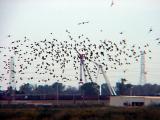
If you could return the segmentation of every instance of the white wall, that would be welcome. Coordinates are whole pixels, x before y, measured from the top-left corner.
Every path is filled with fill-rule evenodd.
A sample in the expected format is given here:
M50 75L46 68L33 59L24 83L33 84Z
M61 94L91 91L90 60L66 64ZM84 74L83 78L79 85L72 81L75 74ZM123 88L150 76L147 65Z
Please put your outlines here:
M128 104L132 105L132 102L144 102L144 105L147 106L153 104L160 104L160 97L154 97L140 96L111 96L110 99L110 106L112 106L123 107L124 105L124 103L128 103Z

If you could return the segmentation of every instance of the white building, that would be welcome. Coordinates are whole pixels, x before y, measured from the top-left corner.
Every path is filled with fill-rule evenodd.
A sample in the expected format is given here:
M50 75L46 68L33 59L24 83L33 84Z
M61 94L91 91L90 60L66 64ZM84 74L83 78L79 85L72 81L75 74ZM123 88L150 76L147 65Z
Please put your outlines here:
M146 106L158 104L160 105L160 97L154 96L150 97L152 96L111 96L110 99L110 106L118 106L116 107L120 106L118 107L129 106Z

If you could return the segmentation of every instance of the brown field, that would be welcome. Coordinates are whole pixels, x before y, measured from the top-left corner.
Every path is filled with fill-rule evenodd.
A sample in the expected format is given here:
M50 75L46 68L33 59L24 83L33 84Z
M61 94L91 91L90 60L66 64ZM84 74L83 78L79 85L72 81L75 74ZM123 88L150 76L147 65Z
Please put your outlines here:
M83 102L81 101L77 101L81 103L79 103L72 105L73 101L59 101L63 103L64 104L58 104L60 105L56 106L56 101L31 101L31 103L35 103L34 107L29 104L20 103L21 101L17 101L13 104L0 104L0 120L160 120L160 107L136 107L132 108L112 107L102 104L97 104L96 105L97 101L88 101L87 100L88 104L82 104ZM47 103L52 103L52 106L37 106L38 104L40 105L44 105ZM90 102L94 102L96 104L91 104ZM18 103L20 104L16 104L16 102ZM26 102L26 101L22 101L24 102Z
M160 109L154 108L121 108L103 107L92 107L90 108L70 108L56 109L52 108L48 109L44 108L29 108L13 109L9 108L5 109L0 109L0 116L1 120L159 120L160 114Z
M83 100L85 101L81 100L75 100L77 101L71 100L57 100L59 101L55 100L18 100L10 101L4 100L0 100L0 103L1 105L5 104L3 105L10 104L19 104L34 105L76 105L83 104L90 105L99 104L108 105L109 101L105 100Z

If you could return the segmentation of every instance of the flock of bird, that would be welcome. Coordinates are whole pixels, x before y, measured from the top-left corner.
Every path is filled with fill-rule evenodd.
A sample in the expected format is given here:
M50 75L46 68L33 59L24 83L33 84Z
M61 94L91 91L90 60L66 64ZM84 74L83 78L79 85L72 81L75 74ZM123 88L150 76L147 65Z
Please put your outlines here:
M66 33L68 37L68 40L62 41L58 40L54 38L53 33L49 33L53 38L48 40L46 39L39 41L33 41L26 37L22 40L16 40L11 42L9 47L0 47L0 54L3 50L7 50L9 53L13 53L14 65L11 61L11 58L8 58L5 52L3 53L3 57L6 58L3 62L6 73L0 74L0 81L7 80L5 77L5 74L14 74L12 77L12 81L9 81L8 84L12 84L12 82L18 83L19 81L23 81L30 80L40 82L48 82L54 80L60 80L61 82L65 82L71 80L79 80L79 76L80 62L79 56L76 51L77 50L80 54L84 54L84 63L88 70L88 71L92 77L96 78L98 67L91 61L101 64L106 71L112 69L116 70L122 66L131 64L134 62L138 62L142 54L152 53L147 42L144 46L130 45L128 44L126 39L119 40L118 42L114 42L111 40L100 40L95 43L95 42L83 34L77 36L73 36L70 31L66 29ZM86 22L83 22L78 24L78 25L82 24L86 24ZM86 74L84 75L90 79L89 75ZM72 77L71 77L67 74L72 74ZM7 36L12 39L11 35ZM120 32L120 36L124 33ZM12 63L14 67L11 68Z
M76 36L71 33L67 28L65 31L69 39L63 41L58 39L54 38L54 33L50 33L51 39L46 39L38 41L33 41L26 36L21 40L12 40L12 35L7 36L11 41L9 47L0 46L0 53L2 57L1 65L3 65L4 72L0 73L0 82L8 81L8 84L18 83L20 81L34 81L39 83L44 82L46 83L53 80L58 80L62 82L73 80L79 82L80 66L80 56L77 52L84 55L84 64L87 68L87 72L91 74L88 76L86 72L85 75L89 80L91 76L96 79L97 75L98 67L95 63L102 65L106 73L109 70L116 70L122 67L122 66L126 66L131 64L135 62L139 62L142 54L146 54L151 53L150 46L148 42L142 46L134 44L128 44L127 39L121 39L117 41L109 40L100 40L96 42L83 34L78 35ZM77 25L82 25L91 23L89 21L78 22ZM110 6L112 7L115 5L115 1L111 0ZM149 27L148 33L154 32L153 31L152 27ZM155 39L160 45L160 38ZM121 36L125 33L122 32L118 32ZM126 68L123 72L125 73L127 70ZM9 78L6 77L8 73ZM104 32L101 29L100 32ZM150 55L148 58L151 59Z

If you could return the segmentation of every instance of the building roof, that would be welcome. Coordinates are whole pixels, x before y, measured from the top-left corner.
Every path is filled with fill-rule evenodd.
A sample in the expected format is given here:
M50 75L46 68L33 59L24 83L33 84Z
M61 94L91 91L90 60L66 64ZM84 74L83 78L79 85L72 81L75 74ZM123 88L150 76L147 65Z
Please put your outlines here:
M160 99L160 96L110 96L112 97L116 97L129 98L142 98L155 99Z

